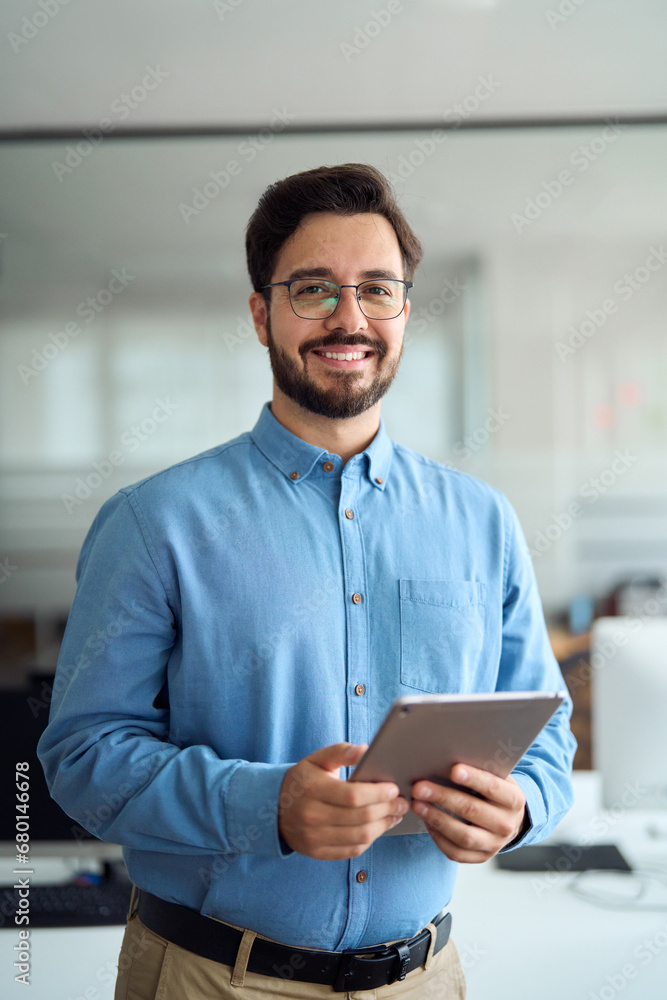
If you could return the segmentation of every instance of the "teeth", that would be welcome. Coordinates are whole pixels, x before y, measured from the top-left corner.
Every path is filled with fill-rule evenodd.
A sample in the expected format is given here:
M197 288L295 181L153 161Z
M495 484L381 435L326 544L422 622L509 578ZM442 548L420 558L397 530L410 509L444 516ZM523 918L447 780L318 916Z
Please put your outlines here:
M342 360L358 360L364 358L366 352L344 353L338 353L326 352L324 356L331 359Z

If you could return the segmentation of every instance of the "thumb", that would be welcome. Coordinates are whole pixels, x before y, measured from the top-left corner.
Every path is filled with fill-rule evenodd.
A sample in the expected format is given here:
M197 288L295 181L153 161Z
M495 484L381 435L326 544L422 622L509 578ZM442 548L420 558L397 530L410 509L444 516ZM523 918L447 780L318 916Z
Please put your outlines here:
M353 766L360 760L367 748L366 744L357 745L344 742L318 749L308 757L310 761L325 770L331 772L337 772L341 766Z

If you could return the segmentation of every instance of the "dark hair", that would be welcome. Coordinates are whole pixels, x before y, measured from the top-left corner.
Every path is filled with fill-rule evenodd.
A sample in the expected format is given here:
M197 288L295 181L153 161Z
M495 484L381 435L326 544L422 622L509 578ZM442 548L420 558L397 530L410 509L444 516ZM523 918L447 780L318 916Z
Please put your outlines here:
M422 246L399 208L391 185L379 170L367 164L350 163L329 167L323 166L289 176L270 185L262 195L246 229L246 252L248 269L253 288L257 291L270 282L280 249L296 231L306 215L327 212L343 215L374 213L383 215L391 224L396 234L404 263L406 280L411 280L423 254Z

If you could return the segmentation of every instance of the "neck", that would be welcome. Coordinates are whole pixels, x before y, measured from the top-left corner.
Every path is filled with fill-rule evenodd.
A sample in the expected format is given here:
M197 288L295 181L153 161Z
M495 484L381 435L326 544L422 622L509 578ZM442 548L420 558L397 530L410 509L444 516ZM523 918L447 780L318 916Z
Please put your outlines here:
M340 456L344 464L354 455L364 451L374 438L379 428L380 412L380 401L363 413L349 419L333 419L312 413L299 405L283 393L274 383L273 399L271 405L271 411L274 417L294 435L311 444L324 448L329 452Z

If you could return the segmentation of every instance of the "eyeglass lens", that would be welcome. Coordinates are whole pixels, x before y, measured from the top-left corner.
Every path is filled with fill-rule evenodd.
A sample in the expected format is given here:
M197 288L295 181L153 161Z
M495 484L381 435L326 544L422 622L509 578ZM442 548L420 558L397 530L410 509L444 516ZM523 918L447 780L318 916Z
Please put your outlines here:
M302 279L292 282L290 289L291 304L296 314L302 318L326 318L334 313L341 293L340 287L335 283L318 279ZM396 318L401 312L405 304L407 289L403 282L391 279L383 279L365 282L358 287L358 299L361 310L367 318L380 319Z

